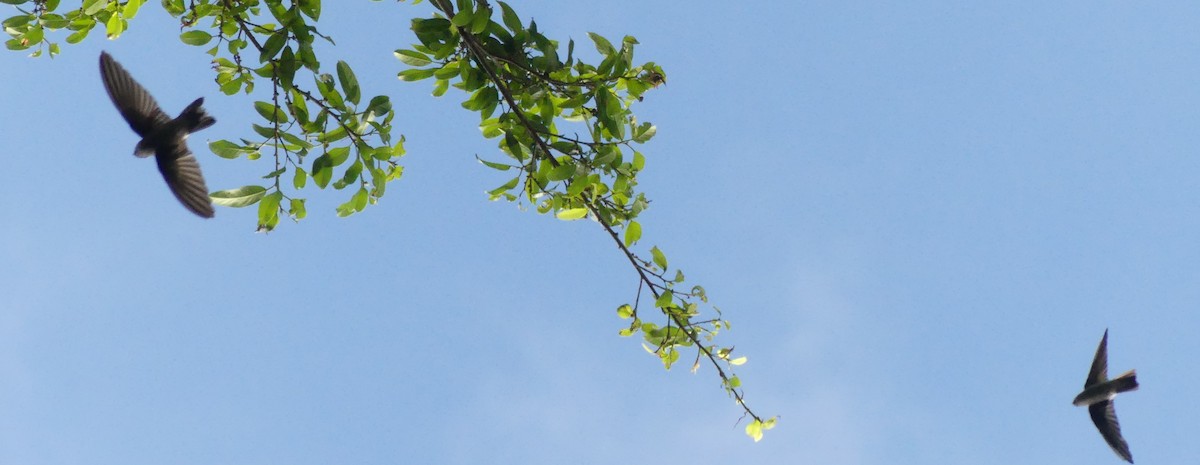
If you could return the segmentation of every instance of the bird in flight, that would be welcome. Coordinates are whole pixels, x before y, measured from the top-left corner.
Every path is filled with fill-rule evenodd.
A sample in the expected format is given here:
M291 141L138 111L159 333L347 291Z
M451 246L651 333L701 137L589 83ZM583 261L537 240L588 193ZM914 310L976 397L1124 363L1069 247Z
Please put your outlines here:
M215 123L215 119L207 115L202 106L204 98L198 98L184 109L177 118L172 118L165 113L150 94L117 62L107 52L101 52L99 63L101 76L109 97L135 133L142 138L135 147L134 154L139 157L154 155L159 169L172 193L190 211L201 217L210 218L214 216L214 210L198 163L185 142L189 134L211 126Z
M1122 436L1113 405L1113 399L1118 393L1136 390L1138 386L1135 370L1131 370L1111 380L1107 379L1107 328L1095 356L1083 390L1073 401L1074 406L1088 406L1089 414L1100 433L1116 454L1130 463L1134 463L1128 445Z

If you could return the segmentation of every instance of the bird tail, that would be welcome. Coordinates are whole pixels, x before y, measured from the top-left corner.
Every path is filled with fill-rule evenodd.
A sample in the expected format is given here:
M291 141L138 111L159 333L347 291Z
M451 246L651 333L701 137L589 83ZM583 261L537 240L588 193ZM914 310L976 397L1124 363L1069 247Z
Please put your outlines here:
M1135 390L1139 387L1136 377L1136 370L1131 370L1113 379L1112 381L1117 393Z
M202 107L203 97L197 99L185 108L178 117L187 123L188 132L195 132L211 126L215 123L215 119L208 115Z

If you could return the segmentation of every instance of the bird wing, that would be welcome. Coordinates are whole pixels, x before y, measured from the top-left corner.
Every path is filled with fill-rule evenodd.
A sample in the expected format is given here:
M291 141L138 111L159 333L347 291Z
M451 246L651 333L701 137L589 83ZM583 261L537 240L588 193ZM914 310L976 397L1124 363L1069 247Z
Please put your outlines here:
M1099 345L1092 365L1084 386L1085 388L1107 380L1107 336L1108 332L1107 328Z
M154 129L167 123L172 120L160 107L148 91L135 81L129 73L106 52L101 52L100 61L100 71L104 85L112 101L133 130L140 136L145 137Z
M1125 440L1123 439L1112 401L1102 401L1089 406L1089 412L1093 422L1103 437L1114 452L1128 462L1133 463L1131 453Z
M155 157L158 167L168 186L177 199L190 211L204 218L213 218L214 210L197 160L184 143L180 140L175 144L164 144L159 147Z

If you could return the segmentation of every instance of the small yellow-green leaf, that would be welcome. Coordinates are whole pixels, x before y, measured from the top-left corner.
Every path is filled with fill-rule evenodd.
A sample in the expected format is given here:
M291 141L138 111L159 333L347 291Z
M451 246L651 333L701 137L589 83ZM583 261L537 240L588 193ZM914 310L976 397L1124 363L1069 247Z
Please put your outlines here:
M124 23L119 15L113 14L106 23L106 37L111 40L118 38L124 30ZM30 39L30 42L40 42L41 36L40 37L41 28L36 29L31 29L29 36L32 36L35 31L39 33L37 40Z
M641 238L642 232L642 228L638 222L634 221L630 221L626 228L624 236L624 243L626 247L632 246L634 244Z
M305 199L298 199L292 198L294 199L290 199L290 203L289 214L298 220L306 217Z
M747 362L747 357L743 356L729 361L730 364L736 366L742 365Z
M586 216L588 212L587 208L574 208L570 209L566 209L561 211L556 214L556 217L561 220L566 220L566 221L582 219Z
M133 19L136 15L140 8L144 0L129 0L122 11L122 16L126 19ZM52 7L49 11L53 11Z
M622 319L626 319L631 318L633 314L633 310L631 306L627 304L622 304L624 305L619 306L617 310L618 317Z
M761 441L763 434L763 427L762 423L758 420L754 420L749 423L745 429L746 434L752 438L756 442Z
M664 272L667 268L668 263L664 254L656 247L652 247L651 251L654 263L660 267Z
M297 167L294 172L293 185L295 189L301 189L305 187L307 179L307 174L303 168Z
M660 308L665 308L671 306L673 303L673 291L667 290L657 298L655 303L655 307Z

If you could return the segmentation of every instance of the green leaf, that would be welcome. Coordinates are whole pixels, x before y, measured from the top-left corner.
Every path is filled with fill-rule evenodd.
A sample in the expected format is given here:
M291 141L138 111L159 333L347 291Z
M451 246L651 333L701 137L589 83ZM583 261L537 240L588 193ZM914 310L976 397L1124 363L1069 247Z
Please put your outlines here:
M327 74L323 74L314 77L314 81L316 84L320 93L329 103L329 105L335 108L340 108L344 106L344 102L342 96L336 89L333 84L333 77Z
M432 63L432 60L426 55L416 51L399 49L394 52L394 54L397 58L404 63L416 67L423 67Z
M125 5L123 10L121 14L124 19L128 20L134 18L142 5L143 0L129 0ZM52 11L55 9L52 7L47 10Z
M632 246L634 244L641 238L642 232L642 228L638 222L634 221L630 221L626 228L624 236L624 243L626 247Z
M490 162L482 159L476 156L477 160L484 165L497 170L502 171L506 171L513 166L500 163Z
M473 19L473 10L467 9L462 9L451 19L451 23L455 26L460 27L464 27L471 23Z
M186 44L196 46L202 46L207 44L212 40L212 35L206 31L198 30L194 30L185 32L180 35L180 40Z
M328 154L323 154L313 161L312 168L313 171L312 176L317 186L323 189L327 186L332 177L333 165L331 158Z
M606 57L615 54L616 50L610 42L606 38L595 33L589 32L588 34L595 44L597 51Z
M633 315L633 310L631 306L627 304L622 304L624 305L619 306L617 310L618 317L622 319L630 319Z
M298 6L302 13L314 20L319 20L321 9L321 0L298 0Z
M107 0L85 0L81 8L86 16L93 16L106 7L108 2Z
M492 190L488 191L489 196L489 200L494 201L502 196L511 197L511 194L507 194L507 191L516 187L520 179L520 176L513 178L504 184ZM508 199L512 201L512 198Z
M508 5L504 2L498 2L502 10L502 20L507 28L515 33L521 32L523 29L521 21L515 11Z
M106 24L106 35L110 40L119 37L124 30L125 23L118 15L112 14ZM28 42L35 43L40 42L42 37L40 28L35 29L31 29L27 36ZM37 33L36 40L33 38L35 32Z
M360 89L358 81L350 66L344 61L339 60L336 67L339 80L347 101L357 105L360 99Z
M576 173L576 165L569 163L563 163L551 170L547 175L547 179L550 181L559 181L569 179Z
M470 32L473 34L479 34L486 30L488 25L490 24L490 10L486 8L482 8L475 13L470 24Z
M258 230L263 232L273 230L278 222L278 216L279 204L282 198L282 192L276 191L262 198L259 203L258 216Z
M440 79L436 81L432 96L439 97L445 94L448 89L449 85L449 81L444 79Z
M80 42L86 38L89 33L91 28L87 28L85 29L79 30L67 36L66 42L70 44L76 44Z
M742 365L747 362L747 357L743 356L735 359L730 360L729 363L731 365L738 366Z
M306 216L305 199L294 199L290 199L290 203L289 214L297 220L305 218Z
M341 189L358 181L362 171L363 166L360 160L356 160L344 173L342 178L334 182L334 189Z
M667 290L657 298L655 304L655 308L666 308L672 306L674 300L673 295L673 291Z
M655 245L651 250L653 261L661 269L665 271L668 263L666 258L664 254Z
M668 348L660 353L660 358L664 365L665 369L669 370L672 365L678 360L679 356L679 352L673 348Z
M372 98L368 104L366 112L369 115L382 115L386 114L392 110L392 105L388 96L380 95Z
M307 178L307 173L301 168L297 166L295 170L293 180L293 184L294 188L298 190L304 188L306 184Z
M757 420L753 420L746 426L745 430L746 434L752 438L754 442L758 442L762 439L763 433L763 425L761 421Z
M267 189L261 186L249 185L240 188L220 191L210 194L213 203L223 206L237 208L248 206L258 202L264 197Z
M260 54L260 63L267 63L279 53L287 42L287 34L283 31L274 31L265 42L262 50Z
M557 219L568 221L581 219L587 216L588 210L587 208L573 208L560 211L556 214Z
M641 143L644 143L648 141L655 135L657 130L656 127L649 123L645 123L634 130L634 141Z
M360 212L364 209L368 202L369 194L365 187L360 187L359 191L355 193L352 199L353 204L355 210Z
M410 69L402 71L398 74L398 79L408 82L414 82L432 77L436 69Z
M273 104L263 101L255 101L254 106L255 110L265 119L274 123L279 123L286 122L287 119L282 110Z
M226 140L217 140L219 141L210 142L209 147L212 152L220 157L228 159L234 159L244 152L242 148L233 142Z

